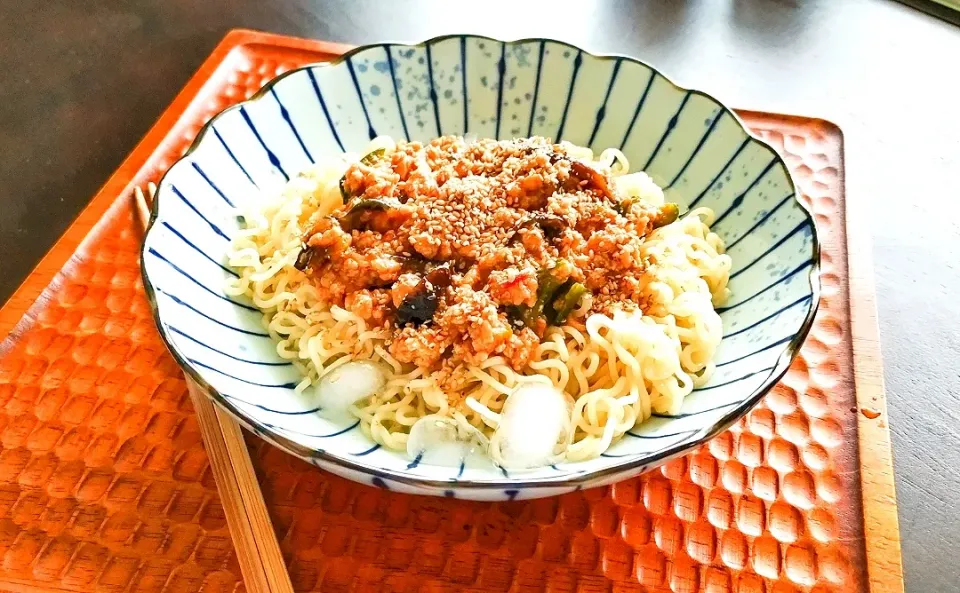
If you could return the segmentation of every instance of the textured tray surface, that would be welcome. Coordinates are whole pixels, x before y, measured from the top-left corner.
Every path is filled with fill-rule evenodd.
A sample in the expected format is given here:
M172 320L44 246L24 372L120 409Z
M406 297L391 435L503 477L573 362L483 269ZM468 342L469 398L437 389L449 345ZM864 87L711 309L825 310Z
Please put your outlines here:
M819 120L744 113L747 122L787 158L805 200L812 205L823 241L823 293L820 314L800 357L785 378L748 417L698 451L647 474L609 487L538 501L491 504L407 496L353 484L316 469L252 437L248 441L297 591L643 591L771 593L869 591L858 453L858 405L853 379L840 132ZM249 96L274 75L303 63L329 57L301 40L271 45L236 41L218 48L219 65L177 122L161 119L168 129L151 133L104 191L115 186L114 199L83 214L101 219L0 348L0 590L230 592L242 586L222 510L182 376L156 335L139 277L139 233L126 194L129 182L154 181L185 149L203 122L226 105ZM0 332L13 325L11 303L0 314Z

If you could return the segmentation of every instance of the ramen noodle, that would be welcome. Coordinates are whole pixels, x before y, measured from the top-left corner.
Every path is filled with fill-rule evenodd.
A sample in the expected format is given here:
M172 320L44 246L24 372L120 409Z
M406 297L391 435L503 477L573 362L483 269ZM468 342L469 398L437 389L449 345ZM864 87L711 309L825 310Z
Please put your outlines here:
M710 378L723 327L714 307L725 300L731 263L720 238L710 230L714 213L705 207L682 213L645 172L629 172L627 158L614 148L596 155L588 148L536 138L498 141L446 136L425 144L378 137L363 151L313 165L242 213L243 227L231 244L228 261L240 278L228 280L227 293L248 296L261 311L281 357L291 360L304 375L296 390L317 398L324 412L356 415L364 432L377 443L427 460L441 449L454 459L481 451L502 467L529 467L596 457L651 414L677 414L687 394Z

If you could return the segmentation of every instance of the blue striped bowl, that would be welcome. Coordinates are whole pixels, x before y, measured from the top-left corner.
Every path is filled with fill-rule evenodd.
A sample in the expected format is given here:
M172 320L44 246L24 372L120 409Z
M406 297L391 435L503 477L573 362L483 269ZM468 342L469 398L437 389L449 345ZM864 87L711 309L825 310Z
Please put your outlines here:
M751 409L785 372L810 328L818 300L818 244L813 219L796 198L796 189L785 164L771 147L751 135L731 110L703 92L682 88L643 62L623 57L595 56L567 44L541 39L506 42L457 34L414 45L379 44L356 49L337 62L304 67L279 76L251 99L216 116L206 125L186 155L170 169L160 183L150 228L143 247L143 277L160 333L174 357L207 394L258 435L324 469L353 480L400 491L478 499L536 498L608 483L640 473L713 437ZM718 214L713 229L724 239L733 262L730 299L721 310L725 335L717 353L718 369L711 381L686 398L679 415L654 417L628 434L599 459L511 473L495 466L441 467L423 464L373 444L354 423L336 424L317 416L314 404L292 392L299 373L278 356L252 303L227 298L220 287L234 273L224 262L228 241L238 227L234 208L259 199L259 189L284 181L313 162L347 151L359 151L377 134L427 141L441 134L465 134L501 138L540 135L594 148L620 147L635 168L646 170L666 191L668 199L686 207L709 206Z

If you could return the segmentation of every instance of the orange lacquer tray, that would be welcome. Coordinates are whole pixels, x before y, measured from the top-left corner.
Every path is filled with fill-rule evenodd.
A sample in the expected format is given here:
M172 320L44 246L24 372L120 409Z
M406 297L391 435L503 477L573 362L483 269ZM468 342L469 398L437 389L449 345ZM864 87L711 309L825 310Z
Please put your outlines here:
M608 487L530 502L484 503L408 496L354 484L322 472L251 436L247 442L297 591L417 591L790 593L800 591L894 593L902 590L900 547L874 309L870 250L857 223L859 204L844 194L843 139L839 128L823 120L741 111L748 125L783 153L815 215L823 242L823 299L815 324L797 362L761 405L728 431L693 453L645 475ZM346 46L237 30L227 36L123 164L0 312L0 535L0 591L211 593L243 589L223 512L182 375L156 335L138 270L140 232L128 199L133 187L155 181L183 153L204 122L221 109L252 94L275 75L302 64L336 57Z

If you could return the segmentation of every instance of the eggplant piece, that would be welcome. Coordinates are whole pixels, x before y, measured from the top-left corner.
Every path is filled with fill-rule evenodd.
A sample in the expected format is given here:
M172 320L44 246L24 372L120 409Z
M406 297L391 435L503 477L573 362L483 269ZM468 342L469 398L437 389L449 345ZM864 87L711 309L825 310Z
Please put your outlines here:
M534 215L534 222L539 225L543 232L545 237L553 239L562 234L567 228L567 221L563 218L555 214L544 212L539 212Z
M567 221L563 218L557 215L547 212L537 212L526 217L519 222L517 226L518 231L521 229L528 229L536 225L540 227L545 237L549 239L554 239L560 236L568 227ZM519 233L516 231L510 236L509 243L512 244L519 240Z
M317 264L322 262L325 258L323 253L316 248L303 243L301 249L301 250L297 257L294 267L300 271L304 271Z
M452 270L449 263L445 263L431 269L427 274L425 278L435 291L443 290L450 286L452 279Z
M369 166L373 165L380 158L384 156L386 152L386 148L381 148L370 152L362 158L361 157L360 163ZM347 191L345 187L346 173L341 178L339 182L339 189L344 205L353 197L351 193Z
M547 212L537 212L522 220L518 226L521 228L529 228L535 225L540 227L546 238L554 238L560 235L567 227L567 223L565 219L555 214Z
M449 263L444 263L429 270L420 280L413 292L406 296L397 309L396 316L398 324L403 325L410 323L417 325L431 320L436 310L440 297L445 289L452 283L453 272Z
M660 208L655 216L651 220L653 230L675 222L679 216L679 209L677 203L667 203L660 207Z
M570 174L573 179L586 184L585 187L599 190L604 196L610 199L614 199L614 195L610 188L606 178L601 172L586 164L581 161L572 158L566 155L555 152L552 148L548 148L545 153L552 165L563 160L570 162Z
M592 188L600 191L606 197L610 199L615 199L606 178L601 172L578 160L568 159L571 165L570 170L572 177L586 183L586 188Z
M390 227L389 220L391 214L403 206L394 198L371 198L361 200L354 205L343 215L338 219L343 230L348 232L370 226L378 230L385 230Z
M297 257L294 267L301 271L305 271L309 266L312 255L311 251L304 245L301 250Z
M431 320L437 308L439 299L437 293L422 276L419 282L411 293L407 295L396 309L396 320L399 326L411 323L416 326Z
M419 325L432 319L438 304L438 299L436 293L425 288L424 290L412 293L405 298L397 309L396 314L397 323L401 326L411 323L415 325Z

